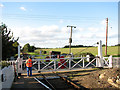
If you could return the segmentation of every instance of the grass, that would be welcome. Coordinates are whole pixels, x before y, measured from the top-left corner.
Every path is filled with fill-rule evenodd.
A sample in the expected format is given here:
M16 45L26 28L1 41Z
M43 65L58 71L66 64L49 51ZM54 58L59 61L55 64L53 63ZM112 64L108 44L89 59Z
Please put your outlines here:
M33 55L40 55L34 52L28 52L28 54Z
M86 53L91 53L96 56L97 54L98 56L98 48L96 47L92 47L88 48L84 47L79 47L81 48L71 48L72 53L75 55L75 54ZM47 51L48 56L49 55L49 51L60 51L62 55L64 53L68 54L69 52L69 48L54 48L52 49L38 49L34 51L36 52L40 52L40 50ZM118 56L118 46L108 46L108 55ZM102 47L103 56L105 56L105 47Z

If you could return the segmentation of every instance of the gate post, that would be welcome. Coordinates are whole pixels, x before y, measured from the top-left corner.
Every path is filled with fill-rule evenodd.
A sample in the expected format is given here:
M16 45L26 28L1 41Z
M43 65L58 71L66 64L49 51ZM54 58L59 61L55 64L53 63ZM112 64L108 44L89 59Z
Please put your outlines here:
M21 58L17 58L17 74L20 76L22 72L22 59Z
M18 47L18 52L17 65L17 75L21 75L22 71L22 58L20 58L20 44Z
M98 67L103 67L103 62L102 49L102 41L100 39L98 46L98 57L99 55L98 63Z
M83 57L82 56L83 60L83 68L85 68L85 62Z
M90 63L90 55L86 55L88 63L89 61Z
M71 69L71 63L72 57L70 57L69 60L69 69Z
M20 58L20 45L18 45L18 58Z
M96 67L99 67L99 59L97 55L96 54L97 59L96 57Z
M107 67L112 68L113 67L112 62L112 55L110 55L109 60L109 66Z
M38 61L38 72L40 72L40 61Z
M54 70L56 70L56 59L54 59Z

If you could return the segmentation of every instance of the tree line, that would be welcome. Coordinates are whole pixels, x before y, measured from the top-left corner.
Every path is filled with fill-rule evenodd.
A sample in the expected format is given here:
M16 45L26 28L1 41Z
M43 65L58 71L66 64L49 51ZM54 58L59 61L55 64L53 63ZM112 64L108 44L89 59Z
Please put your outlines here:
M75 48L84 47L93 47L95 46L90 46L78 45L71 45L71 48ZM69 48L69 45L67 45L62 48Z

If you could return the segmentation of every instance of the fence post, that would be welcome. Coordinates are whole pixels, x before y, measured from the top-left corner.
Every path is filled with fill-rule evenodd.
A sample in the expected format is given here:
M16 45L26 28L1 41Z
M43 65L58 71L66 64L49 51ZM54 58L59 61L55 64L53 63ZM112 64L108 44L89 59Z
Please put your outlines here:
M69 69L71 69L71 63L72 57L70 57L69 60Z
M90 63L90 55L86 55L88 63L89 61Z
M54 59L54 70L56 70L56 59Z
M18 58L20 58L20 45L18 45Z
M85 63L83 58L83 69L85 67Z
M96 54L96 67L99 67L99 59Z
M107 67L112 68L113 67L112 62L112 55L110 55L109 58L109 66Z
M40 61L38 61L38 72L40 72Z
M102 49L102 41L100 39L98 46L98 55L100 58L98 61L98 63L99 67L103 67L103 62Z
M21 75L22 71L22 59L18 57L17 60L17 75Z
M17 78L18 76L18 60L16 60L16 68Z

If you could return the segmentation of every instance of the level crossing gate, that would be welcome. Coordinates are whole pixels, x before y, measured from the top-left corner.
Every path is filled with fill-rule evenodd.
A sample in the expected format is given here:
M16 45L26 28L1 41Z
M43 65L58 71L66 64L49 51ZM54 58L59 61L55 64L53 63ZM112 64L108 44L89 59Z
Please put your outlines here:
M59 58L51 58L47 59L49 58L45 59L32 59L33 63L33 67L31 67L35 70L41 71L46 70L56 70L54 71L61 69L67 69L71 70L75 68L86 68L90 66L91 67L96 67L96 60L98 60L98 58L94 58L94 59L88 62L87 59L89 57L66 57L68 58L63 58L57 59ZM61 59L65 60L63 61L65 62L61 62L60 60ZM46 60L49 60L49 62L46 62Z
M97 55L94 59L90 60L90 57L76 57L70 56L62 58L56 58L36 59L33 58L32 60L33 64L33 67L31 67L35 70L39 71L52 70L56 71L62 69L66 69L71 70L76 68L80 69L83 68L98 67L104 67L104 66L112 68L112 56L108 57L102 57L102 43L100 40L98 47L98 57ZM26 66L25 63L26 60L21 59L23 58L17 57L19 58L15 61L16 63L18 73L21 73L25 67ZM63 63L61 60L61 59L65 61Z
M100 59L99 57L95 57L94 59L88 61L89 58L90 60L90 57L67 57L65 58L54 58L40 59L32 59L33 63L33 67L31 67L35 70L40 71L52 70L57 71L57 70L66 69L70 70L78 68L80 69L97 67L101 67L99 64ZM105 68L106 65L106 67L110 66L108 67L112 67L110 61L111 59L112 61L112 57L103 57L103 63ZM23 65L25 68L25 60L23 60ZM65 62L61 62L60 59L63 59L64 61ZM49 62L45 62L47 61L49 60Z

